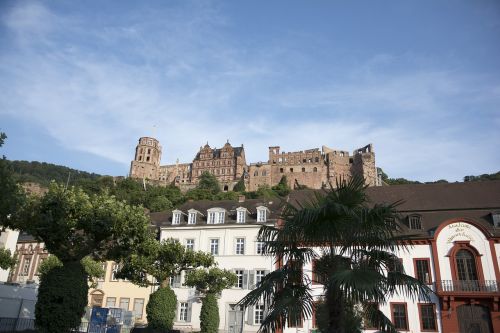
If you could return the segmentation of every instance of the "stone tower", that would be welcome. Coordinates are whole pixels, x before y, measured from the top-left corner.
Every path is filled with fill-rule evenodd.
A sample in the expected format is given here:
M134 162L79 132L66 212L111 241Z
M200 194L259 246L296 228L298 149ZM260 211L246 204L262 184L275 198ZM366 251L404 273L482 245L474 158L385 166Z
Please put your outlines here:
M157 180L159 176L159 172L162 149L157 139L150 137L141 137L136 148L135 157L131 164L130 173L130 177L151 180Z

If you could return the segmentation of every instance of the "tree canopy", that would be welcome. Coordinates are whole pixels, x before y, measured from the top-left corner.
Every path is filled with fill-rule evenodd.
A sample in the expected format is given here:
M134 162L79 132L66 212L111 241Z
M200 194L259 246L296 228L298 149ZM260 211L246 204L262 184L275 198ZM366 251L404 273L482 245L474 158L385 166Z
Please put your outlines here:
M398 242L397 203L369 205L363 178L354 178L347 182L343 181L325 195L318 194L316 198L305 204L288 205L282 216L284 223L279 226L262 226L258 238L265 243L265 254L274 256L282 264L279 268L265 276L253 291L248 294L240 301L241 305L248 306L263 302L268 310L261 327L262 331L269 332L283 327L287 324L297 325L306 317L311 317L314 301L310 284L310 278L301 270L305 265L314 261L316 282L323 285L327 312L326 326L321 329L328 332L345 332L346 315L350 313L346 306L360 305L363 309L363 314L382 331L397 332L390 320L380 311L375 311L369 305L375 303L384 304L388 298L396 294L414 298L418 296L424 297L431 292L424 283L404 273L403 267L394 253L409 250L406 246Z
M198 184L197 188L203 190L209 190L212 194L216 194L220 192L221 188L219 183L216 177L212 174L206 171L200 175Z

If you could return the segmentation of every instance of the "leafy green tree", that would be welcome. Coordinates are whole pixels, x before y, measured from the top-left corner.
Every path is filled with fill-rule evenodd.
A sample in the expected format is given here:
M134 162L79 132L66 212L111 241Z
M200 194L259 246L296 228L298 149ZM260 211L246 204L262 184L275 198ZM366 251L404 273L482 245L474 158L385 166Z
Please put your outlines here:
M84 311L84 307L87 302L88 275L81 262L87 255L97 260L118 260L121 256L125 256L140 245L153 237L150 227L150 222L142 207L130 206L106 194L89 196L80 189L74 188L67 189L63 186L52 183L47 194L41 198L31 198L21 212L8 220L8 227L25 231L34 237L37 241L45 243L46 249L61 261L62 266L50 269L46 279L41 279L40 289L49 292L54 292L54 296L46 295L47 299L54 301L59 293L66 293L72 296L75 303L68 307L72 309L78 321L72 323L77 326ZM59 326L57 321L48 320L45 315L51 314L51 318L58 318L66 316L63 307L52 307L49 302L42 301L37 307L36 322L40 329L50 332L67 332L67 326ZM44 287L44 283L52 283L54 277L70 271L73 273L71 277L73 284L68 280L67 284L58 285L57 293L53 285ZM68 289L84 288L78 291ZM43 305L50 308L42 310ZM85 281L84 287L79 281Z
M206 171L200 175L198 184L197 189L203 189L208 190L213 193L211 194L216 194L220 192L221 190L220 185L216 177L212 174Z
M134 253L132 253L121 262L122 267L117 277L125 278L140 286L158 285L159 283L160 287L154 294L153 303L147 306L148 323L152 328L171 329L172 321L169 319L174 317L176 308L176 302L171 303L171 299L176 296L169 286L169 278L179 275L182 271L194 269L200 267L211 267L214 263L213 255L200 251L195 252L186 248L176 240L168 239L161 242L151 239L142 244ZM153 276L154 282L148 277Z
M238 192L245 192L245 183L243 178L241 178L235 185L233 189L233 191Z
M16 183L13 175L13 171L4 155L0 160L0 234L5 231L5 228L10 224L11 216L16 214L21 208L25 200L24 193ZM9 249L0 249L0 268L5 269L11 268L15 265L16 261L14 257L13 258ZM4 132L0 132L0 147L3 145L7 137Z
M200 316L200 333L217 333L220 321L217 297L222 291L235 285L237 281L237 276L232 272L224 269L224 270L215 267L208 270L202 269L198 269L190 271L186 274L186 278L185 285L191 287L195 287L197 291L203 294L202 305Z
M283 197L288 195L289 194L291 190L288 184L287 178L286 176L282 176L279 183L277 185L272 187L272 191L273 189L278 195Z
M160 288L149 296L150 297L146 309L148 324L148 328L157 329L164 331L168 331L172 329L175 317L175 310L171 311L177 307L177 298L174 292L170 289L169 285L165 287Z
M170 202L170 200L163 196L159 196L152 198L148 205L148 208L153 212L158 212L170 209L173 207L172 202Z
M426 297L431 291L425 284L414 278L405 274L395 252L407 250L407 246L398 242L398 233L401 229L396 220L398 203L369 205L363 178L353 178L348 182L342 181L337 187L324 195L318 194L314 200L298 208L291 205L287 206L282 216L284 223L279 226L263 226L259 232L259 240L266 243L265 251L284 263L281 267L265 276L257 287L241 300L240 304L246 307L263 301L268 311L261 328L265 332L284 327L286 323L297 324L312 314L313 298L308 277L303 275L302 266L316 259L316 269L317 283L323 284L328 323L324 332L345 333L346 323L353 304L359 305L365 315L383 331L396 332L393 323L379 311L364 311L373 303L383 304L395 294L401 294L407 297Z
M197 201L202 200L213 200L214 196L214 195L211 190L207 189L202 189L196 188L190 190L186 192L185 197L189 200L193 200Z
M238 194L237 192L229 191L227 192L221 192L217 194L212 198L215 200L233 200L233 201L238 199Z

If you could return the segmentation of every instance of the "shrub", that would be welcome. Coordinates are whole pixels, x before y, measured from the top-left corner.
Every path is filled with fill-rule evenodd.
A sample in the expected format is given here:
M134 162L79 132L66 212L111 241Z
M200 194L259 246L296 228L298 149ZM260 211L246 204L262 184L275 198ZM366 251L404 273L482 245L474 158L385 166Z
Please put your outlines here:
M202 306L200 314L200 333L217 333L220 319L219 316L218 305L216 295L213 293L207 293L207 295L203 298L202 302Z
M41 275L37 301L35 309L35 324L40 332L49 333L64 333L68 332L72 329L79 326L87 304L88 285L86 272L80 262L67 262L62 266L58 266L51 269L45 274Z
M150 295L149 301L146 308L148 324L148 327L155 329L166 330L171 330L173 326L177 302L177 298L173 290L168 286L159 289Z

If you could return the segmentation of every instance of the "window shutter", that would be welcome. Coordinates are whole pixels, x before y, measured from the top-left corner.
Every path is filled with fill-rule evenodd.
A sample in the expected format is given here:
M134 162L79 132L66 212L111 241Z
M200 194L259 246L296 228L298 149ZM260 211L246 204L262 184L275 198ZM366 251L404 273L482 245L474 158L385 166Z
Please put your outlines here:
M192 307L192 303L190 302L188 303L187 318L187 322L191 322Z
M249 306L248 309L247 324L250 325L254 325L253 318L254 312L254 308L253 306Z
M249 289L248 286L248 274L249 272L245 270L243 273L243 289Z
M249 289L254 289L255 287L255 271L251 270L250 272L249 270Z

